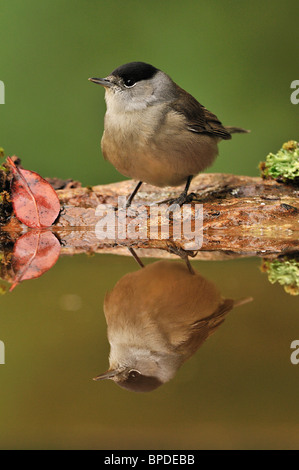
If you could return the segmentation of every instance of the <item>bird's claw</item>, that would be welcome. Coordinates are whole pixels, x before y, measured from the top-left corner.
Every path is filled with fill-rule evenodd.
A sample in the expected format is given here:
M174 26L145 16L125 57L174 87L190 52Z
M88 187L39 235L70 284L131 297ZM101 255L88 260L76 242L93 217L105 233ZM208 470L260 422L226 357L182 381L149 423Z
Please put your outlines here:
M171 198L166 200L160 201L157 203L158 205L163 204L168 204L169 206L176 205L181 206L187 203L193 202L192 201L197 198L197 194L192 192L188 194L183 193L181 194L176 198Z

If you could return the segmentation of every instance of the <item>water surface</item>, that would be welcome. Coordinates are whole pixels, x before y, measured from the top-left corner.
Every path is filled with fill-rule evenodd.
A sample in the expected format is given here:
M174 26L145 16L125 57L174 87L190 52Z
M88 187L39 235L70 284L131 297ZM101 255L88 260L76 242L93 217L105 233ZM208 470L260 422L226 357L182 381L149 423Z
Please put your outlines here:
M231 311L217 330L177 372L172 380L151 392L136 393L122 389L110 380L96 382L91 379L108 368L109 345L103 307L105 294L124 276L141 269L132 257L109 254L98 254L91 257L83 255L61 257L53 268L38 279L23 282L12 292L1 297L0 338L5 343L5 365L0 365L1 383L0 399L1 415L1 448L61 448L136 449L277 448L298 448L299 414L297 395L299 382L298 367L290 362L291 341L298 339L298 297L287 294L279 284L270 284L266 273L260 272L261 258L250 258L221 261L207 261L191 260L192 267L218 288L224 297L236 299L252 296L253 301ZM158 260L150 258L142 258L146 266ZM185 263L169 259L168 263Z

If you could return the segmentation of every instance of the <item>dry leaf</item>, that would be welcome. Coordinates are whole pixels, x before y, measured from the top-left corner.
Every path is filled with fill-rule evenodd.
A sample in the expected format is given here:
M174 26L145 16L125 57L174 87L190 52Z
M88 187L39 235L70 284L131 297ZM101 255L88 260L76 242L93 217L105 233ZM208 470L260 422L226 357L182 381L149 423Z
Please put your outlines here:
M11 197L15 214L18 219L27 226L34 228L50 227L58 216L60 209L60 203L57 195L55 191L48 182L35 172L18 168L9 156L7 160L13 172L13 179L11 187Z

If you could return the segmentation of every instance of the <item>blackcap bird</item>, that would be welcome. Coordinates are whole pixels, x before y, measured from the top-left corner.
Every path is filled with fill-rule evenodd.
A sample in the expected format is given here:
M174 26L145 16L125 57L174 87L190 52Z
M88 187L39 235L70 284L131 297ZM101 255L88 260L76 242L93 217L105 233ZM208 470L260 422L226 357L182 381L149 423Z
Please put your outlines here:
M218 141L231 139L231 134L249 132L241 128L223 126L216 116L199 103L194 97L181 88L166 74L152 65L141 62L132 62L116 68L107 78L90 78L89 80L104 87L107 107L104 123L104 131L101 143L104 158L111 162L120 173L139 182L127 201L128 208L143 182L160 187L185 185L185 189L178 198L169 202L181 205L188 200L188 191L192 178L212 164L218 153Z
M137 392L144 392L153 390L172 379L181 365L194 354L210 335L216 331L232 308L250 300L246 299L239 301L223 298L215 285L197 272L191 273L186 265L178 261L163 260L151 264L135 272L126 274L105 297L104 310L107 323L108 338L110 345L109 370L93 380L111 379L118 385L126 389Z

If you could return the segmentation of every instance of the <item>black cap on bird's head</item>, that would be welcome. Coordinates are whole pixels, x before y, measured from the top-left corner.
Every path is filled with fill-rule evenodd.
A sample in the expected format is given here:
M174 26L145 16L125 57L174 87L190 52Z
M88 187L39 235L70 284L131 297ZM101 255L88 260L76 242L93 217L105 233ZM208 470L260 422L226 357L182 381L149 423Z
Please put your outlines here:
M149 64L142 62L131 62L118 67L110 74L110 77L116 77L121 80L126 87L131 87L138 82L143 80L147 80L153 77L159 70L155 67ZM93 82L107 87L112 86L112 82L106 79L89 78L89 80Z
M157 68L149 64L142 62L130 62L119 67L114 70L111 75L122 78L125 84L130 85L142 80L146 80L151 78L158 72Z
M157 377L153 376L149 376L142 374L138 371L133 369L117 369L113 370L110 370L92 379L96 381L104 379L112 379L115 383L121 387L131 391L138 392L148 392L154 390L164 384Z

